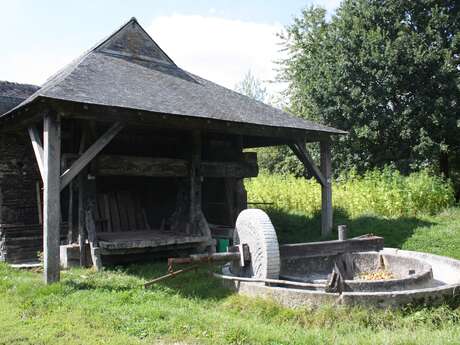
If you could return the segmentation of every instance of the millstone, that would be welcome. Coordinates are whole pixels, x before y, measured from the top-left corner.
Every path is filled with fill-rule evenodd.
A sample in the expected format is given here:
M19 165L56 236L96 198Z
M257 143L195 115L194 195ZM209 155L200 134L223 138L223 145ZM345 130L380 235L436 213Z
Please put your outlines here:
M244 267L240 267L238 263L232 264L232 272L240 276L262 279L278 279L280 270L280 260L279 247L276 232L267 214L259 209L246 209L241 212L238 217L236 223L236 227L234 233L234 245L242 243L248 245L251 257L250 263Z

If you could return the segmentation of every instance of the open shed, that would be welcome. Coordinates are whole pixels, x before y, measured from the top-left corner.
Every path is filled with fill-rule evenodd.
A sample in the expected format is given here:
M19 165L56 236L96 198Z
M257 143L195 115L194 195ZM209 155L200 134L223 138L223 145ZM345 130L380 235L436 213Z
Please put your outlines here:
M78 249L81 265L85 264L88 256L97 268L110 258L151 253L167 250L213 251L213 234L231 229L239 212L248 206L242 179L258 175L257 156L244 149L277 145L288 145L322 186L322 233L328 235L332 229L330 136L345 132L298 118L203 79L178 67L133 18L118 30L50 78L40 89L30 91L19 105L10 103L9 110L0 117L1 142L0 173L0 233L4 260L14 262L32 257L37 248L43 250L45 281L49 283L59 280L60 245L73 243ZM320 142L321 166L317 168L306 148L306 142Z

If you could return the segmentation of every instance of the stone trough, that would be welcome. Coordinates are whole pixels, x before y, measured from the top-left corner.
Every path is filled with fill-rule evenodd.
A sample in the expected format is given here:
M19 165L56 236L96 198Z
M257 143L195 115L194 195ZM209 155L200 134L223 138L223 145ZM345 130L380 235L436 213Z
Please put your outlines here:
M392 248L385 248L377 252L361 252L351 253L352 261L358 272L376 270L380 269L380 258L382 258L386 269L394 275L393 279L377 280L361 280L357 277L350 280L345 280L345 290L340 293L328 293L324 289L291 287L281 284L269 284L257 282L224 279L225 284L239 293L244 295L270 298L288 307L309 306L316 306L324 303L384 307L394 307L412 304L440 304L445 301L460 294L460 261L445 257L424 253L400 250ZM287 255L281 257L281 264L280 279L299 282L326 283L332 268L333 256L293 257ZM231 271L231 265L226 265L223 269L223 275L227 277L236 277Z

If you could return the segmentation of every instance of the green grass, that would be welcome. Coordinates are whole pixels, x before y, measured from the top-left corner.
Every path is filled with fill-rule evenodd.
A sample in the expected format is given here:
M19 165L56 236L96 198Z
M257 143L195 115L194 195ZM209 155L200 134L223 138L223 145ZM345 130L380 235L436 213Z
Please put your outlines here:
M164 262L115 268L100 272L84 269L74 269L64 272L60 283L49 286L43 285L40 273L14 270L0 263L0 345L29 344L88 344L268 344L460 344L460 300L439 307L416 306L400 310L379 310L353 307L323 306L319 308L286 309L270 301L242 297L222 288L219 282L204 271L185 274L146 290L141 286L148 279L165 273L166 269ZM354 212L341 207L336 210L334 224L347 223L352 236L367 233L383 234L387 246L423 251L460 258L460 207L443 208L441 212L405 212L399 215L386 215L375 212ZM317 209L308 212L284 207L279 197L268 210L282 242L293 242L319 239L319 214Z

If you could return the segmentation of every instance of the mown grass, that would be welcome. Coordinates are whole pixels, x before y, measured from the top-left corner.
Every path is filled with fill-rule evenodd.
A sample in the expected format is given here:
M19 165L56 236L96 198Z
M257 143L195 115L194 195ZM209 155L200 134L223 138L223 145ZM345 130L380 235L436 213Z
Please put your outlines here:
M400 310L380 310L326 306L316 309L307 308L287 309L267 300L251 299L232 294L220 286L220 282L211 277L204 271L188 274L147 290L140 286L149 277L156 276L164 272L165 266L161 264L135 265L97 273L91 270L74 269L64 273L60 283L50 286L43 285L40 273L17 271L0 264L0 344L165 344L179 342L183 344L458 344L460 337L460 310L454 300L452 306L446 305L434 309L422 306Z
M244 298L222 288L220 282L209 276L205 270L180 276L146 290L141 286L149 278L164 274L166 268L164 262L113 268L100 273L87 269L74 269L64 272L60 283L49 286L43 285L40 273L14 270L0 263L0 344L167 344L171 343L188 344L460 344L460 301L453 300L440 307L414 306L399 310L382 310L329 306L317 308L288 309L266 300ZM371 232L385 236L386 245L413 250L420 250L460 258L460 207L443 208L434 215L429 212L408 212L398 216L381 215L376 212L350 212L343 208L337 208L335 224L348 223L352 236ZM301 212L297 209L280 207L279 199L265 200L277 202L268 209L281 240L287 242L319 239L319 214L317 209L310 212ZM283 181L271 187L277 189Z

